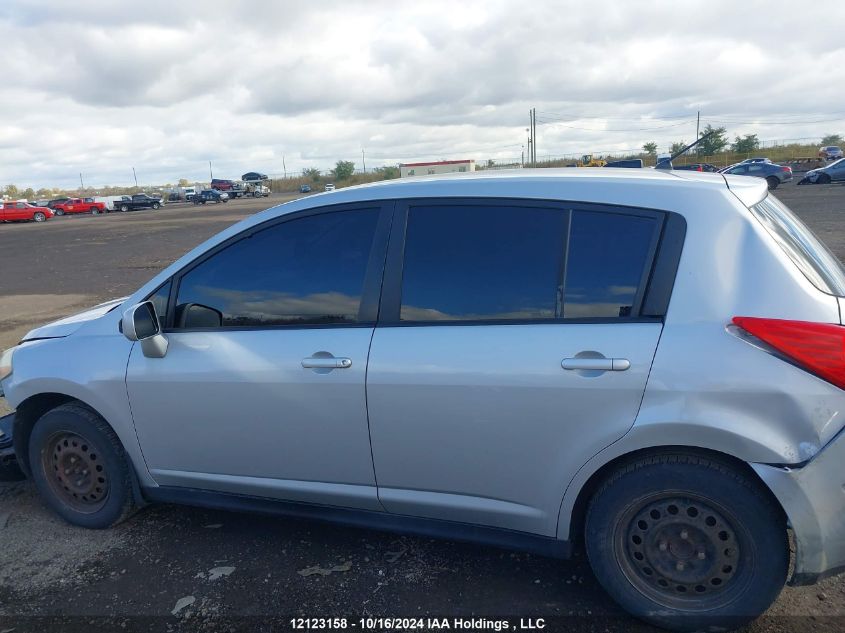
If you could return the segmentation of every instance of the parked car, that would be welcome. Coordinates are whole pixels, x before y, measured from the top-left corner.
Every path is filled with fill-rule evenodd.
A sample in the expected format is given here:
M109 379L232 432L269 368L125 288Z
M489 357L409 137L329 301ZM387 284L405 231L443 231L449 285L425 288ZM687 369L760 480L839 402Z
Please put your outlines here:
M41 207L35 206L24 201L5 201L0 204L0 222L25 221L43 222L53 217L53 213L51 209L47 207Z
M307 193L311 192L311 186L307 184L301 184L299 188L299 192L302 193Z
M678 165L673 165L673 170L682 170L704 172L718 172L718 168L711 164L707 163L692 163L694 164Z
M719 173L734 175L752 176L765 179L770 190L776 189L781 184L792 180L793 174L791 167L778 165L773 163L763 162L748 163L744 162L730 166L719 171Z
M266 181L270 179L266 174L262 174L257 172L249 172L242 175L241 179L245 182L257 182Z
M58 197L60 198L53 199L48 202L45 206L46 206L51 209L54 208L55 205L64 203L65 202L70 199L67 197Z
M102 529L126 519L139 502L183 503L218 508L271 511L485 542L564 557L582 549L606 591L631 613L656 625L687 630L722 630L743 625L767 609L787 581L804 585L845 569L845 415L845 329L840 304L845 296L845 272L837 258L757 179L664 170L543 170L488 173L472 180L440 177L347 188L330 197L304 197L245 219L191 251L127 297L35 329L0 357L0 387L14 410L14 452L49 507L71 524Z
M107 212L105 203L101 202L97 202L92 198L70 198L65 201L54 204L52 207L55 215L60 216L67 214L78 214L82 213L99 214Z
M324 191L334 191L335 189L335 185L332 183L327 183L324 188Z
M845 181L845 158L842 158L823 167L808 171L798 183L799 185L810 184L827 184L837 181Z
M818 154L819 158L826 160L835 160L843 158L843 151L840 147L836 146L827 146L820 148Z
M148 208L156 210L162 207L162 198L145 194L135 194L131 196L123 196L121 200L115 203L115 207L119 210L124 212L129 211Z
M738 164L768 163L772 163L771 159L764 157L757 157L753 158L749 158L742 161Z
M206 204L210 202L219 203L227 203L229 198L227 193L212 189L207 190L203 190L192 197L193 204Z

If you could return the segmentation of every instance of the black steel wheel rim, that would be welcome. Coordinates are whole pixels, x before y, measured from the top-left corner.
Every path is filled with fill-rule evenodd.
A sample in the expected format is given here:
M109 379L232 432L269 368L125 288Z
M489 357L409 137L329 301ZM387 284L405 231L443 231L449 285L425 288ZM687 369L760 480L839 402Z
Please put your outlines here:
M681 493L664 493L644 498L628 507L614 533L614 547L617 560L624 575L634 588L648 598L668 608L689 611L703 611L725 607L742 594L750 581L754 554L753 545L747 532L731 512L708 499Z
M65 504L77 512L94 513L101 509L108 500L110 484L107 470L102 455L95 445L80 435L67 431L61 431L51 435L42 451L42 464L46 480L52 492Z

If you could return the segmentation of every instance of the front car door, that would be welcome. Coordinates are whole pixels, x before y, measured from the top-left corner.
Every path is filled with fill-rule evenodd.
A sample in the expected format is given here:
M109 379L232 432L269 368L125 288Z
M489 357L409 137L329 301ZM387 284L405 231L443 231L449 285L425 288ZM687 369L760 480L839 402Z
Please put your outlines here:
M225 243L187 268L152 297L164 317L169 345L165 358L146 358L137 344L132 349L127 372L127 386L139 441L150 473L158 484L380 510L376 493L366 413L365 380L368 353L378 309L378 298L392 208L373 203L284 216Z
M662 326L661 318L645 303L647 282L665 217L659 212L528 201L456 200L412 202L396 211L380 317L371 348L367 387L374 463L381 502L389 512L481 524L555 536L561 499L572 476L590 457L625 434L635 421Z

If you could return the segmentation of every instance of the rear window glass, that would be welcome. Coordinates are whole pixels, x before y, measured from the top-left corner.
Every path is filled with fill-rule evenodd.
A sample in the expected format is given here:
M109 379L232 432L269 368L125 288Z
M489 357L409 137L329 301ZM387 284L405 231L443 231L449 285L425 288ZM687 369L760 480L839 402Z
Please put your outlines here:
M759 220L801 272L821 291L838 296L845 296L845 272L840 261L828 249L784 204L772 196L751 207L751 212Z

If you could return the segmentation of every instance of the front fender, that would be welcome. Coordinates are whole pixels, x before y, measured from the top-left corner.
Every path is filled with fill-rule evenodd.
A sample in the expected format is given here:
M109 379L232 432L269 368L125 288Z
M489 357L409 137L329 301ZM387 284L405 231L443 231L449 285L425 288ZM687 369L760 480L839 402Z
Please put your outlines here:
M16 409L26 410L27 404L46 396L62 396L81 401L101 415L112 428L129 456L142 486L155 485L149 474L135 431L125 383L125 374L132 343L120 335L72 335L64 338L35 341L22 344L16 349L12 374L4 384L7 402Z

